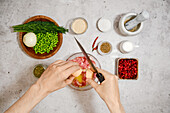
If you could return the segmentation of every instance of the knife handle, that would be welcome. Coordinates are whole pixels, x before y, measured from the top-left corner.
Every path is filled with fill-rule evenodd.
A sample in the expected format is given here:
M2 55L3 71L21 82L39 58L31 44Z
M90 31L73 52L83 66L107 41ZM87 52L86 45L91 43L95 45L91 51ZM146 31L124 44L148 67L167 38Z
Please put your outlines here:
M100 84L105 80L104 75L103 77L102 73L100 73L96 75L99 80Z

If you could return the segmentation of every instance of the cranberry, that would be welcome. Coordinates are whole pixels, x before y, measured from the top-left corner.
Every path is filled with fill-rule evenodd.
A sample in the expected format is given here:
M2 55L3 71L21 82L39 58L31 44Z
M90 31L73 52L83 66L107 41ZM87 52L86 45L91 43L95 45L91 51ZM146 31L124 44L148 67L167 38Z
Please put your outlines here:
M119 62L118 70L119 78L124 79L133 79L137 78L137 70L138 72L137 67L138 63L136 59L120 59Z

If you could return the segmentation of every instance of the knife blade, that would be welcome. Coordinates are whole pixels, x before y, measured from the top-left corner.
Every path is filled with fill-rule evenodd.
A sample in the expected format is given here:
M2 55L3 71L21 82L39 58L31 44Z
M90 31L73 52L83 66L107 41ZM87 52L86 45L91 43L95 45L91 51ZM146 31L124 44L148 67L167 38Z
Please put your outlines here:
M74 38L76 41L83 54L86 58L91 67L91 68L96 74L97 79L98 78L100 83L101 83L105 80L103 75L100 73L98 71L92 62L84 49L77 39L74 37Z

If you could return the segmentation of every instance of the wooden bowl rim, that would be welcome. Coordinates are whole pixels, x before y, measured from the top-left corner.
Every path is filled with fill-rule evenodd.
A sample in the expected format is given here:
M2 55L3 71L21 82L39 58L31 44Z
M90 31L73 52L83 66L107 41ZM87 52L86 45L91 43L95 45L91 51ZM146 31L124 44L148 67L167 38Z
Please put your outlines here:
M49 54L47 52L47 55L43 56L39 56L35 54L32 54L27 48L23 42L23 33L25 32L19 32L19 40L22 48L26 54L33 58L40 59L45 59L51 57L56 54L59 50L61 46L63 41L63 37L62 33L58 33L58 38L60 38L60 41L56 44L58 44L56 48L53 52ZM47 20L54 23L55 25L59 26L58 23L57 23L52 19L49 17L42 15L39 15L31 17L25 21L24 22L23 24L25 24L29 22L33 21L37 19L41 19L39 18Z

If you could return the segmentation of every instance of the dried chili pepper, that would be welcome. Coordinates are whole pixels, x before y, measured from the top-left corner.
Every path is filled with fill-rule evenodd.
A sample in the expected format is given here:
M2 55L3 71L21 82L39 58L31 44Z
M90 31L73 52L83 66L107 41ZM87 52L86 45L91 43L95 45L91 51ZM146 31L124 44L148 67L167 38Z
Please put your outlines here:
M93 51L98 49L98 44L96 47L92 49L92 53Z
M99 37L96 37L92 45L92 47L93 49L96 42Z
M98 46L94 47L96 42L99 37L97 36L94 41L92 45L92 51L97 50Z

